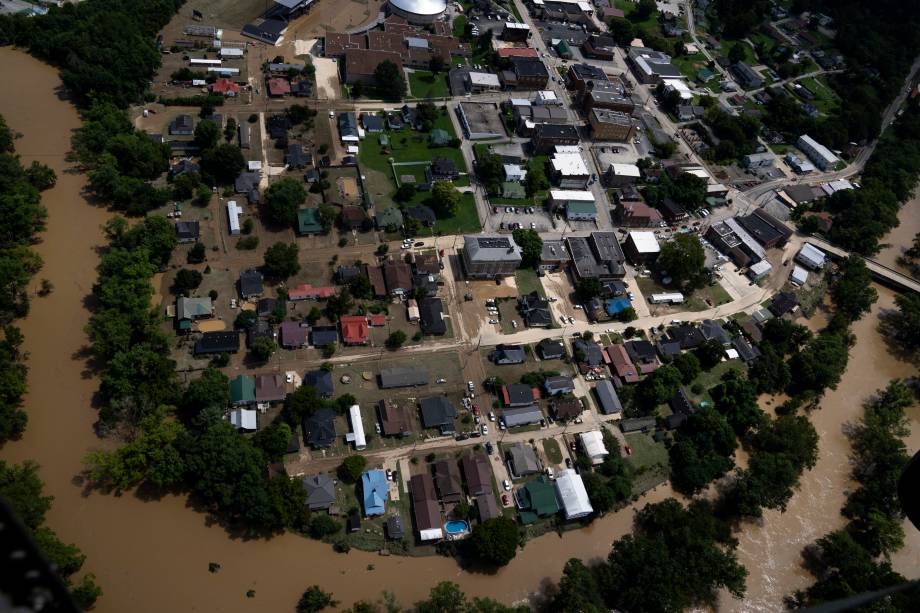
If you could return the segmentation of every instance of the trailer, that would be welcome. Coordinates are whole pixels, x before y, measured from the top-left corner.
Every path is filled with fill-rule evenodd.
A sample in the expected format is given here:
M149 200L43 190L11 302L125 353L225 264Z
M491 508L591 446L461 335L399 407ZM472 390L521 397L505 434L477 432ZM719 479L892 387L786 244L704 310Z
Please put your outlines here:
M196 25L192 24L185 27L184 31L186 35L215 39L222 39L222 30L216 27L212 26Z
M649 302L653 304L679 304L683 303L685 299L683 294L678 292L674 292L672 293L666 293L652 294L649 298Z
M188 63L192 66L219 66L222 64L222 60L218 59L194 58L190 58Z
M242 58L244 55L244 50L239 48L225 47L221 47L219 51L220 58Z
M236 76L240 74L240 68L220 67L208 67L207 72L216 74L222 76Z

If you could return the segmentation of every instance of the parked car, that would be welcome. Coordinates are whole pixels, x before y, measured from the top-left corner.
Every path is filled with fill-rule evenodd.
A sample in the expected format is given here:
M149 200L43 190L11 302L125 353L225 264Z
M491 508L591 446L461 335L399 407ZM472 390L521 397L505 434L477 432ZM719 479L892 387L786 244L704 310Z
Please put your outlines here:
M502 485L505 491L510 491L511 489L511 483L507 479L503 480Z
M487 435L488 433L488 427L485 423L481 424L481 430L483 435ZM479 416L476 417L479 418Z
M494 451L494 447L492 443L488 440L485 445L485 450L486 448L487 454L491 455Z
M565 463L567 468L571 469L573 464L571 458L567 458L569 457L565 458Z
M510 500L507 494L502 494L501 496L502 504L506 506L510 506Z
M490 411L488 415L489 421L490 421L494 422L496 418L495 415L494 411Z

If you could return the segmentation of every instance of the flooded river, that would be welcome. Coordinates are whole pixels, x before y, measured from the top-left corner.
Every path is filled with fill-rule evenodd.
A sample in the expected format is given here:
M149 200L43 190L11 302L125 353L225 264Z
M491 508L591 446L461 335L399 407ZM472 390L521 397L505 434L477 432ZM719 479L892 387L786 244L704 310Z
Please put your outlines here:
M384 589L394 592L403 604L420 599L438 580L456 580L469 594L488 595L509 603L526 597L547 579L557 579L566 560L573 555L588 559L606 556L613 541L630 529L631 511L599 520L589 529L566 534L564 539L552 533L532 542L507 568L492 576L465 574L450 558L386 558L356 550L346 555L336 554L327 545L290 535L266 541L232 541L221 528L208 526L203 515L185 507L185 498L171 497L149 503L132 496L83 495L74 481L86 451L106 445L94 436L92 426L95 415L89 404L98 380L83 373L84 365L78 356L88 341L83 331L88 315L81 304L95 280L96 249L103 241L100 226L110 215L81 199L84 176L71 172L65 158L71 131L79 125L76 111L55 93L60 84L55 70L17 51L3 47L0 55L9 94L0 96L0 110L12 128L25 135L15 143L25 163L38 159L58 171L58 185L43 196L50 214L48 228L38 249L46 263L40 276L50 278L56 289L49 297L36 300L29 317L22 322L30 357L29 392L26 402L30 420L23 441L6 445L0 457L14 462L32 458L42 464L41 475L55 500L47 522L66 540L78 544L87 555L86 569L95 572L105 592L97 607L98 611L290 611L304 587L317 582L347 605L360 598L377 598ZM661 500L671 493L664 485L647 497L649 501ZM208 562L221 563L220 573L208 573ZM244 597L247 589L256 589L255 600Z
M881 242L883 246L874 259L887 266L910 276L910 271L905 267L901 266L897 261L904 251L911 246L913 239L920 231L920 194L903 205L898 215L900 222L899 226L891 231Z
M266 541L232 541L220 527L207 526L205 516L186 507L183 497L146 502L134 496L84 496L74 480L86 451L106 445L93 435L94 412L89 403L98 381L85 373L79 354L88 341L82 330L88 315L81 304L95 280L96 249L103 241L100 227L109 215L81 199L84 176L71 172L65 158L71 132L79 123L74 109L55 95L60 84L55 70L17 51L0 48L8 94L0 97L0 110L12 128L25 135L15 143L25 163L38 159L58 172L58 185L43 196L50 214L48 228L38 249L46 262L41 276L53 281L56 290L47 298L36 299L29 317L22 322L30 359L29 426L22 441L5 446L0 457L14 462L32 458L42 464L41 475L55 500L47 522L66 540L78 544L87 555L86 568L96 574L105 591L98 611L290 611L303 588L316 582L347 604L362 598L376 599L384 589L394 592L404 605L423 597L435 582L454 579L467 593L492 596L506 602L518 601L558 576L566 559L573 556L589 559L606 556L613 541L630 529L631 513L627 511L596 522L590 528L558 537L554 533L533 541L508 567L491 576L464 573L450 558L386 558L354 550L348 555L335 554L327 545L289 535ZM858 416L864 394L884 384L890 377L910 375L914 369L889 357L875 330L876 310L854 328L859 339L841 387L827 396L823 409L812 417L821 435L821 455L817 468L804 476L802 489L793 499L786 514L769 513L762 526L750 526L741 537L741 559L751 572L746 601L723 601L725 610L762 611L779 609L782 595L807 582L797 565L800 547L840 524L838 512L847 483L847 445L839 426ZM908 528L909 548L897 558L898 569L910 575L920 548L915 530ZM646 498L656 502L671 494L663 485ZM893 295L880 288L881 306L891 305ZM208 573L209 561L221 564L220 573ZM249 588L257 591L254 600L244 597Z

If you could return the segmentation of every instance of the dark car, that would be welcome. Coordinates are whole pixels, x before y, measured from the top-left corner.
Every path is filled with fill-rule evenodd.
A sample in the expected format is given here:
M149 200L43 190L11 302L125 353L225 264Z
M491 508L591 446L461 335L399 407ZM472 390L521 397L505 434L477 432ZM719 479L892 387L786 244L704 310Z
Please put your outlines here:
M565 460L566 467L570 469L570 467L571 469L573 464L571 458L566 457Z
M494 451L494 447L492 443L490 442L486 442L485 447L486 450L488 454L492 454Z
M414 243L414 247L422 247L426 244L425 243L421 241Z

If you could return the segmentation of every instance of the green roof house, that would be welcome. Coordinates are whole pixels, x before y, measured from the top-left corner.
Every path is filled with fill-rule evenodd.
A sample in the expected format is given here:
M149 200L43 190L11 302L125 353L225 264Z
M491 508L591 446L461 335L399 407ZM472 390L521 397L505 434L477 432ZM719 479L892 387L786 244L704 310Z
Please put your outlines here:
M540 517L547 517L558 513L559 509L554 487L544 475L537 479L529 482L516 493L521 508L520 519L526 525L534 522Z
M376 224L378 229L383 229L390 225L394 225L398 228L402 226L404 222L403 215L399 208L393 206L377 210L375 217Z
M232 405L238 405L253 404L256 402L255 389L255 377L247 375L239 375L230 381L229 388L230 401Z
M315 234L321 234L325 231L320 218L319 213L317 208L302 208L297 211L297 217L298 233L302 235Z
M436 128L430 131L430 141L432 145L439 146L446 146L450 140L450 136L446 130Z

